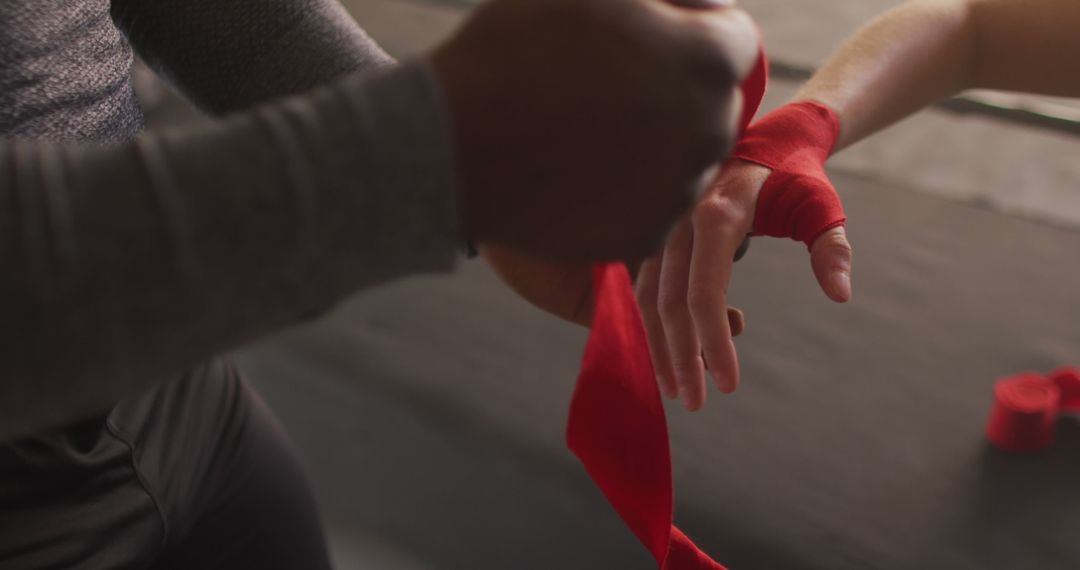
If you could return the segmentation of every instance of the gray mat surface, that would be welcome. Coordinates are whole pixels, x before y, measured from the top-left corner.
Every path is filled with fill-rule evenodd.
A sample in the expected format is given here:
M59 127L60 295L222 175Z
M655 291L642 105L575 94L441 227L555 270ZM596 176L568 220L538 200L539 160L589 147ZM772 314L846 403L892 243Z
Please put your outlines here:
M705 412L693 415L669 406L676 466L677 521L701 546L734 569L1076 569L1080 562L1080 421L1063 420L1055 448L1033 458L1008 456L987 448L982 436L994 378L1014 372L1080 362L1080 234L839 175L857 255L854 303L834 306L818 292L799 244L759 239L739 266L732 297L747 313L750 328L739 344L745 382L733 397L712 392ZM561 429L586 332L553 320L515 299L478 263L468 263L453 277L410 280L358 297L326 320L241 353L243 366L292 431L311 465L328 518L404 550L429 567L454 569L651 568L652 564L564 448Z

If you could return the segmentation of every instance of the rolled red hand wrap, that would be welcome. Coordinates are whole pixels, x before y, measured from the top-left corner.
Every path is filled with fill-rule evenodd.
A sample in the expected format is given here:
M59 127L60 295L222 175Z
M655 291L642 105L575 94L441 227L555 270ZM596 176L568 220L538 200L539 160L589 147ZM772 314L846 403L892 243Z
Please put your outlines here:
M1063 367L1057 369L1049 374L1048 379L1057 386L1061 394L1060 407L1060 412L1080 412L1080 369L1073 367Z
M773 170L760 190L753 226L753 234L795 239L810 247L821 234L846 222L841 200L825 173L824 165L839 137L839 120L831 109L817 102L801 101L786 105L770 113L749 127L738 143L732 157L759 164Z
M996 446L1006 451L1021 453L1040 451L1053 443L1055 422L1061 413L1080 411L1080 371L1074 368L1061 368L1044 377L1036 373L1025 373L1005 378L997 382L994 389L995 400L986 431L988 439Z

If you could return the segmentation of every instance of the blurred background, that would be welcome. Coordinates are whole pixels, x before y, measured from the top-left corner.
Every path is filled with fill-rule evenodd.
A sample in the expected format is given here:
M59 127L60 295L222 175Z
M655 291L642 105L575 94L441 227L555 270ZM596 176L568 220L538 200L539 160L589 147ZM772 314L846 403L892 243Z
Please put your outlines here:
M747 312L748 330L739 341L744 383L735 395L721 398L714 390L704 411L693 415L670 405L678 522L708 553L734 568L1078 568L1080 428L1066 421L1053 450L1035 457L1008 457L986 448L982 434L996 377L1080 362L1080 122L1080 105L1061 100L976 93L953 107L983 111L964 114L932 109L832 159L832 176L847 205L856 257L854 302L836 307L819 294L802 245L759 238L737 268L731 299ZM506 291L481 261L470 261L452 275L411 279L362 294L321 321L245 349L235 358L287 426L306 460L322 505L335 561L342 570L654 568L647 553L621 524L564 445L563 430L586 331L541 314ZM766 106L781 104L839 41L896 0L742 0L740 4L758 19L777 69ZM348 9L386 49L399 58L421 53L444 38L468 15L471 3L453 0L346 0ZM195 121L194 113L143 72L138 81L153 124Z

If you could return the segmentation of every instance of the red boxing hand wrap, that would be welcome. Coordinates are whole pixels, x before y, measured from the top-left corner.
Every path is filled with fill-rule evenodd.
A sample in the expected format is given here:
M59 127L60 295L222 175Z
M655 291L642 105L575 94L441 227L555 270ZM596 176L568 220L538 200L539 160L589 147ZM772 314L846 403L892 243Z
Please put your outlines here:
M755 163L773 170L762 186L758 199L753 227L753 234L795 239L810 247L819 236L830 229L843 225L846 220L840 199L825 172L824 165L839 137L839 120L831 109L817 102L802 101L786 105L770 113L749 128L740 140L731 157Z
M746 131L753 119L761 104L767 88L769 68L768 60L764 52L763 46L759 46L758 56L754 66L740 85L740 91L742 98L742 110L739 121L737 133L741 137Z
M661 570L726 570L723 566L710 558L673 524L673 501L671 453L664 410L651 361L646 335L628 272L623 264L596 264L592 269L595 300L591 335L586 347L581 370L571 403L567 425L567 446L581 461L589 474L630 529L651 554ZM759 51L758 62L741 86L744 105L739 127L741 131L751 119L763 97L767 79L767 62L763 51Z
M1055 423L1060 413L1080 411L1080 370L1073 368L1061 368L1044 377L1035 373L1025 373L1002 379L995 386L994 392L995 402L987 427L987 437L997 448L1016 453L1034 452L1048 447L1053 441Z
M649 353L647 341L629 275L623 264L597 264L593 269L596 300L591 334L587 344L577 385L571 402L566 433L568 447L576 455L622 519L652 555L661 570L725 570L724 566L712 560L673 524L674 502L673 498L671 453L665 414Z

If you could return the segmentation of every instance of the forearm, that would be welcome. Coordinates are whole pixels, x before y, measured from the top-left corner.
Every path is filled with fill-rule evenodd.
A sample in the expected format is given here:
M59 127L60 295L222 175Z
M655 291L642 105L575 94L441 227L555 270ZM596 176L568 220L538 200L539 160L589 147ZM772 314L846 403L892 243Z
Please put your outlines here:
M972 23L968 1L952 1L917 0L897 7L866 26L843 44L829 60L798 92L794 99L818 101L833 109L840 119L841 131L834 151L850 145L937 100L970 86L976 46L976 31Z
M915 0L887 12L846 41L814 77L795 95L797 100L816 100L829 106L840 116L841 132L836 150L846 147L940 99L974 87L1068 96L1080 95L1080 74L1070 72L1080 48L1080 35L1075 32L1080 16L1080 2L1069 0Z
M0 324L0 439L70 419L98 409L208 357L331 305L356 289L417 272L449 269L454 261L458 236L455 186L448 126L435 80L414 64L368 78L350 77L309 94L270 105L220 121L162 133L146 133L134 142L107 147L80 147L23 141L0 142Z

